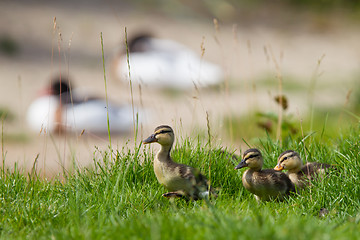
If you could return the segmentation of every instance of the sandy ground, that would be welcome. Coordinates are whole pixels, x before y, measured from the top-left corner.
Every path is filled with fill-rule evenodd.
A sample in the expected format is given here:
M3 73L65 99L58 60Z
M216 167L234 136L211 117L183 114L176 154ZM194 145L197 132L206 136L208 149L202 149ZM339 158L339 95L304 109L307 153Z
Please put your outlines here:
M119 44L123 42L125 26L129 35L144 29L150 30L160 37L179 41L200 54L200 45L204 38L205 58L222 66L229 80L230 90L194 90L174 95L142 86L140 95L139 86L134 86L134 100L136 105L140 105L150 110L151 115L146 118L139 134L139 139L147 136L158 124L167 124L175 126L177 134L190 135L197 129L206 129L206 114L208 112L213 133L229 147L235 149L240 145L227 139L223 133L223 116L244 114L255 106L268 110L276 111L276 105L271 99L278 91L277 87L264 87L257 85L256 79L266 76L273 76L274 81L277 72L271 52L279 63L282 74L309 84L318 65L318 60L325 54L318 71L322 76L317 76L314 103L320 106L342 106L345 102L348 91L353 88L360 64L360 32L355 28L341 24L335 24L325 31L318 31L309 23L300 29L268 27L258 24L247 26L240 24L235 29L233 24L219 24L219 31L215 30L212 19L182 19L166 16L145 15L132 11L124 11L121 5L103 3L96 1L86 4L81 1L75 4L66 1L62 4L42 2L36 4L27 2L0 1L0 34L11 35L19 45L21 51L15 56L10 57L0 54L0 106L9 108L17 117L14 122L4 124L4 134L25 133L31 140L24 142L8 141L3 146L7 166L13 166L15 161L24 169L30 170L38 154L37 169L45 175L52 176L60 172L63 166L70 171L74 163L80 166L87 166L92 163L96 146L102 150L106 150L109 143L107 136L94 136L90 134L85 136L50 136L29 131L24 120L26 109L39 90L49 82L51 76L60 72L70 75L75 85L99 96L105 96L100 39L100 33L103 33L109 99L115 102L130 105L131 97L128 84L119 82L111 72L111 60L119 48ZM305 115L307 110L307 94L290 92L288 96L290 101L290 111ZM113 136L113 148L120 149L129 141L128 145L133 146L133 135ZM56 25L54 30L54 17L56 17ZM256 86L256 92L251 86Z

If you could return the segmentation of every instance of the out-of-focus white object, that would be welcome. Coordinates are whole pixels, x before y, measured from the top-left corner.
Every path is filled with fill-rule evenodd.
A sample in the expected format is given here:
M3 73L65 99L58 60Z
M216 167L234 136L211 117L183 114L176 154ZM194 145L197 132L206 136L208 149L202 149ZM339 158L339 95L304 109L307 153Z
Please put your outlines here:
M220 66L206 61L194 52L183 45L171 40L153 38L146 35L140 35L129 42L129 54L130 72L131 80L136 83L140 83L147 86L157 88L165 88L186 89L194 87L194 83L198 87L206 87L219 84L223 81L223 72ZM125 81L129 81L129 70L126 53L119 56L116 62L115 68L117 77Z
M81 96L77 96L75 91L71 92L65 80L60 82L56 81L52 84L46 95L41 96L33 101L30 105L27 111L27 122L29 127L36 132L51 132L55 133L66 132L75 132L80 133L85 130L85 133L98 134L108 134L107 114L109 114L109 124L111 133L116 133L131 132L133 129L133 114L132 107L127 105L121 106L110 103L107 110L105 99L97 98L90 98Z

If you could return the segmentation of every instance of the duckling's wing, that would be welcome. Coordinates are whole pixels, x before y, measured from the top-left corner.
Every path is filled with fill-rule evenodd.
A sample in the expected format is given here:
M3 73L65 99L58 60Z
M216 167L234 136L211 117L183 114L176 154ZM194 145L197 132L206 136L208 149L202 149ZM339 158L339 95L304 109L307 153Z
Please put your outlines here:
M295 189L293 184L289 178L285 173L271 169L263 169L262 172L264 177L263 181L269 183L270 187L282 193L283 194L289 194L290 192L294 192Z
M194 200L205 198L209 195L209 189L208 182L205 176L201 174L201 173L198 169L190 167L191 166L183 165L181 163L181 167L179 168L181 176L189 181L193 190L191 196ZM216 197L216 193L211 190L212 192Z
M295 187L291 180L289 178L285 173L276 171L276 174L278 174L280 179L280 181L284 183L286 187L285 186L285 190L286 188L285 193L288 194L292 192L295 192Z
M182 178L189 180L192 184L192 186L195 186L200 185L206 183L207 185L207 181L206 179L201 173L199 170L183 164L180 164L179 167L179 172Z
M205 189L203 190L207 190L208 186L208 182L205 176L201 174L201 173L198 169L192 168L192 172L195 178L195 180L196 186L200 187L204 187Z

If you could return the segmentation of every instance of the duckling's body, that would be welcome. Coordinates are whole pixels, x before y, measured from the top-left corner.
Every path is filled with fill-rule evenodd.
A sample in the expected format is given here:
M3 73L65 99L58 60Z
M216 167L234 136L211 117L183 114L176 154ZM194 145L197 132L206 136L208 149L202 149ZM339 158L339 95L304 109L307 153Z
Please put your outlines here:
M243 184L246 189L254 194L262 200L269 200L274 199L279 197L282 198L283 196L288 194L293 187L288 177L284 174L279 174L271 169L267 169L256 171L249 169L244 172L242 179Z
M292 150L287 150L280 155L278 159L278 163L274 169L278 171L287 170L287 174L289 178L292 182L298 189L302 189L310 185L311 181L316 179L320 175L324 175L329 169L334 167L332 165L324 163L311 162L303 165L302 161L298 153Z
M195 200L205 198L209 193L207 180L198 170L184 164L175 163L170 156L170 152L174 139L174 133L170 126L163 125L156 128L154 133L144 141L145 144L154 142L158 142L161 146L160 150L157 154L154 160L154 171L159 183L165 186L170 192L162 195L166 197L179 197L181 196Z
M242 178L243 186L249 191L254 194L257 199L266 201L274 199L278 199L280 200L294 190L294 186L288 177L284 173L276 171L272 169L266 169L262 170L263 160L261 153L258 149L250 149L244 152L242 161L234 169L239 169L245 167L250 167L243 174Z

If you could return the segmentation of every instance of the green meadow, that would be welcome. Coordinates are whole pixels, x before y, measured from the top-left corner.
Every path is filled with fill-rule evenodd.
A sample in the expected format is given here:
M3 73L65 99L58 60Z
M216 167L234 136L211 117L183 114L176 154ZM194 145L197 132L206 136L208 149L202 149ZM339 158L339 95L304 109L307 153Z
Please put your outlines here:
M40 178L35 172L25 173L14 168L11 172L8 168L1 168L0 195L0 239L190 239L357 239L360 228L360 173L359 169L360 155L359 127L354 127L324 141L320 133L311 134L301 138L287 140L281 144L269 137L258 140L252 147L258 147L263 152L266 168L275 167L277 157L283 150L294 149L300 153L303 159L334 164L339 171L332 172L325 178L316 182L309 188L297 194L290 196L283 202L257 202L252 195L243 188L241 180L243 170L237 171L233 169L239 160L219 144L207 142L200 138L191 138L177 139L172 154L174 160L199 168L210 180L212 186L218 189L220 196L216 199L193 201L187 201L180 199L167 200L161 196L166 190L159 185L153 171L152 164L155 148L139 144L135 147L127 146L118 151L94 149L97 157L91 167L78 169L73 173L64 173L65 177L62 181L58 178L48 179ZM328 211L325 216L319 216L319 211L324 208Z

